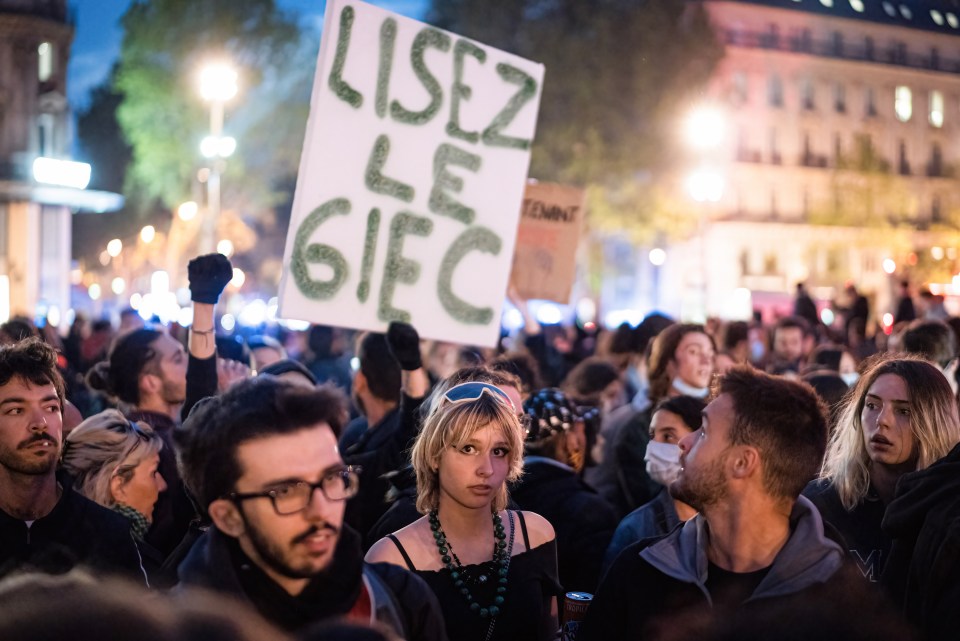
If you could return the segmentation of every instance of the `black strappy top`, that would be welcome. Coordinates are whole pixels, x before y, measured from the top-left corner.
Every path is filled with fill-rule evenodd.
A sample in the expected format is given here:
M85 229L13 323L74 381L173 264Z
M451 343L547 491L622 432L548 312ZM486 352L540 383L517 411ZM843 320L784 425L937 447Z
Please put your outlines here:
M551 598L563 595L558 579L555 539L531 549L525 521L521 512L516 512L526 551L512 557L509 568L506 597L489 641L547 641L555 638L556 630L550 616ZM421 577L435 593L443 611L448 637L452 641L485 641L490 621L470 610L467 601L454 585L448 570L428 571L418 570L397 538L392 534L388 536L397 547L409 570ZM493 603L497 582L495 578L497 569L492 560L481 564L463 566L461 571L474 598L483 607Z

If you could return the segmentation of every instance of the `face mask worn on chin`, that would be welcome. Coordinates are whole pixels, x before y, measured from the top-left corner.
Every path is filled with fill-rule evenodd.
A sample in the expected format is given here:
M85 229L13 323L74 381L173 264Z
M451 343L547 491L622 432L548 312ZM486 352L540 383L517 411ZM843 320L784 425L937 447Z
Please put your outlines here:
M644 458L648 475L655 481L665 486L669 486L678 477L680 469L680 447L674 444L649 441Z
M678 377L672 381L672 387L683 395L685 395L701 399L706 398L709 393L709 388L705 387L695 387L688 384Z
M849 372L840 374L840 378L846 383L848 387L852 387L858 381L859 375L857 372Z

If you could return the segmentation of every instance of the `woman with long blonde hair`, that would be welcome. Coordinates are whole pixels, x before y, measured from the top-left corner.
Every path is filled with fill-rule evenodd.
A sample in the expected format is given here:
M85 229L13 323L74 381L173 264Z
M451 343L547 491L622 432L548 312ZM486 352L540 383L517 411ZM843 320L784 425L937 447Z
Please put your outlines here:
M524 433L516 408L505 391L490 383L468 382L450 388L435 402L412 449L412 462L417 480L417 508L425 516L377 542L366 555L367 562L386 562L407 568L425 580L435 593L443 611L449 638L461 641L543 641L556 638L556 597L561 591L557 578L555 534L551 524L537 514L506 509L508 501L507 483L521 477Z
M869 364L854 388L849 392L839 413L838 424L832 435L819 479L811 483L803 493L818 506L824 519L839 531L864 576L873 581L878 580L892 540L882 532L881 525L886 508L893 498L897 481L906 473L924 469L945 455L960 439L960 420L956 402L949 383L935 366L918 358L888 355L878 358Z

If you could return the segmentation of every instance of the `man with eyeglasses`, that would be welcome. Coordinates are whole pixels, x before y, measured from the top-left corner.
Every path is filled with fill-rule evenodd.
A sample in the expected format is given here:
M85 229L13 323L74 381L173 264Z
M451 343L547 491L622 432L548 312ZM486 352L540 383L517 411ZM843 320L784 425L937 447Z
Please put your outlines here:
M445 639L444 625L434 595L421 579L392 565L363 563L359 535L343 523L346 501L357 493L359 469L345 465L337 448L337 438L346 417L344 397L330 386L308 389L267 375L239 383L222 396L202 400L175 434L184 480L209 515L213 525L193 547L179 569L182 588L197 586L228 593L247 601L268 620L289 631L297 631L324 620L344 617L356 623L384 625L403 639L431 641Z
M15 571L37 571L59 575L79 566L96 573L120 573L144 583L144 575L128 521L121 515L98 505L72 490L68 477L57 475L57 466L63 442L63 423L64 385L57 368L57 355L54 349L36 338L29 338L12 345L0 347L0 577Z

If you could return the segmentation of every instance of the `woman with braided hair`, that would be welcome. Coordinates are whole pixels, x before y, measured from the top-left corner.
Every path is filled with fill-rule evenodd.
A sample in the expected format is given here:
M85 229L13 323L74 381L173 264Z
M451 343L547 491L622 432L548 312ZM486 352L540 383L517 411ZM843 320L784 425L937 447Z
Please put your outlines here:
M565 591L594 592L599 582L601 561L617 525L617 517L612 507L580 478L587 450L584 414L595 410L591 408L579 408L558 388L538 390L524 404L527 426L524 448L524 475L511 489L511 496L520 508L540 514L553 524L556 532L559 576Z

